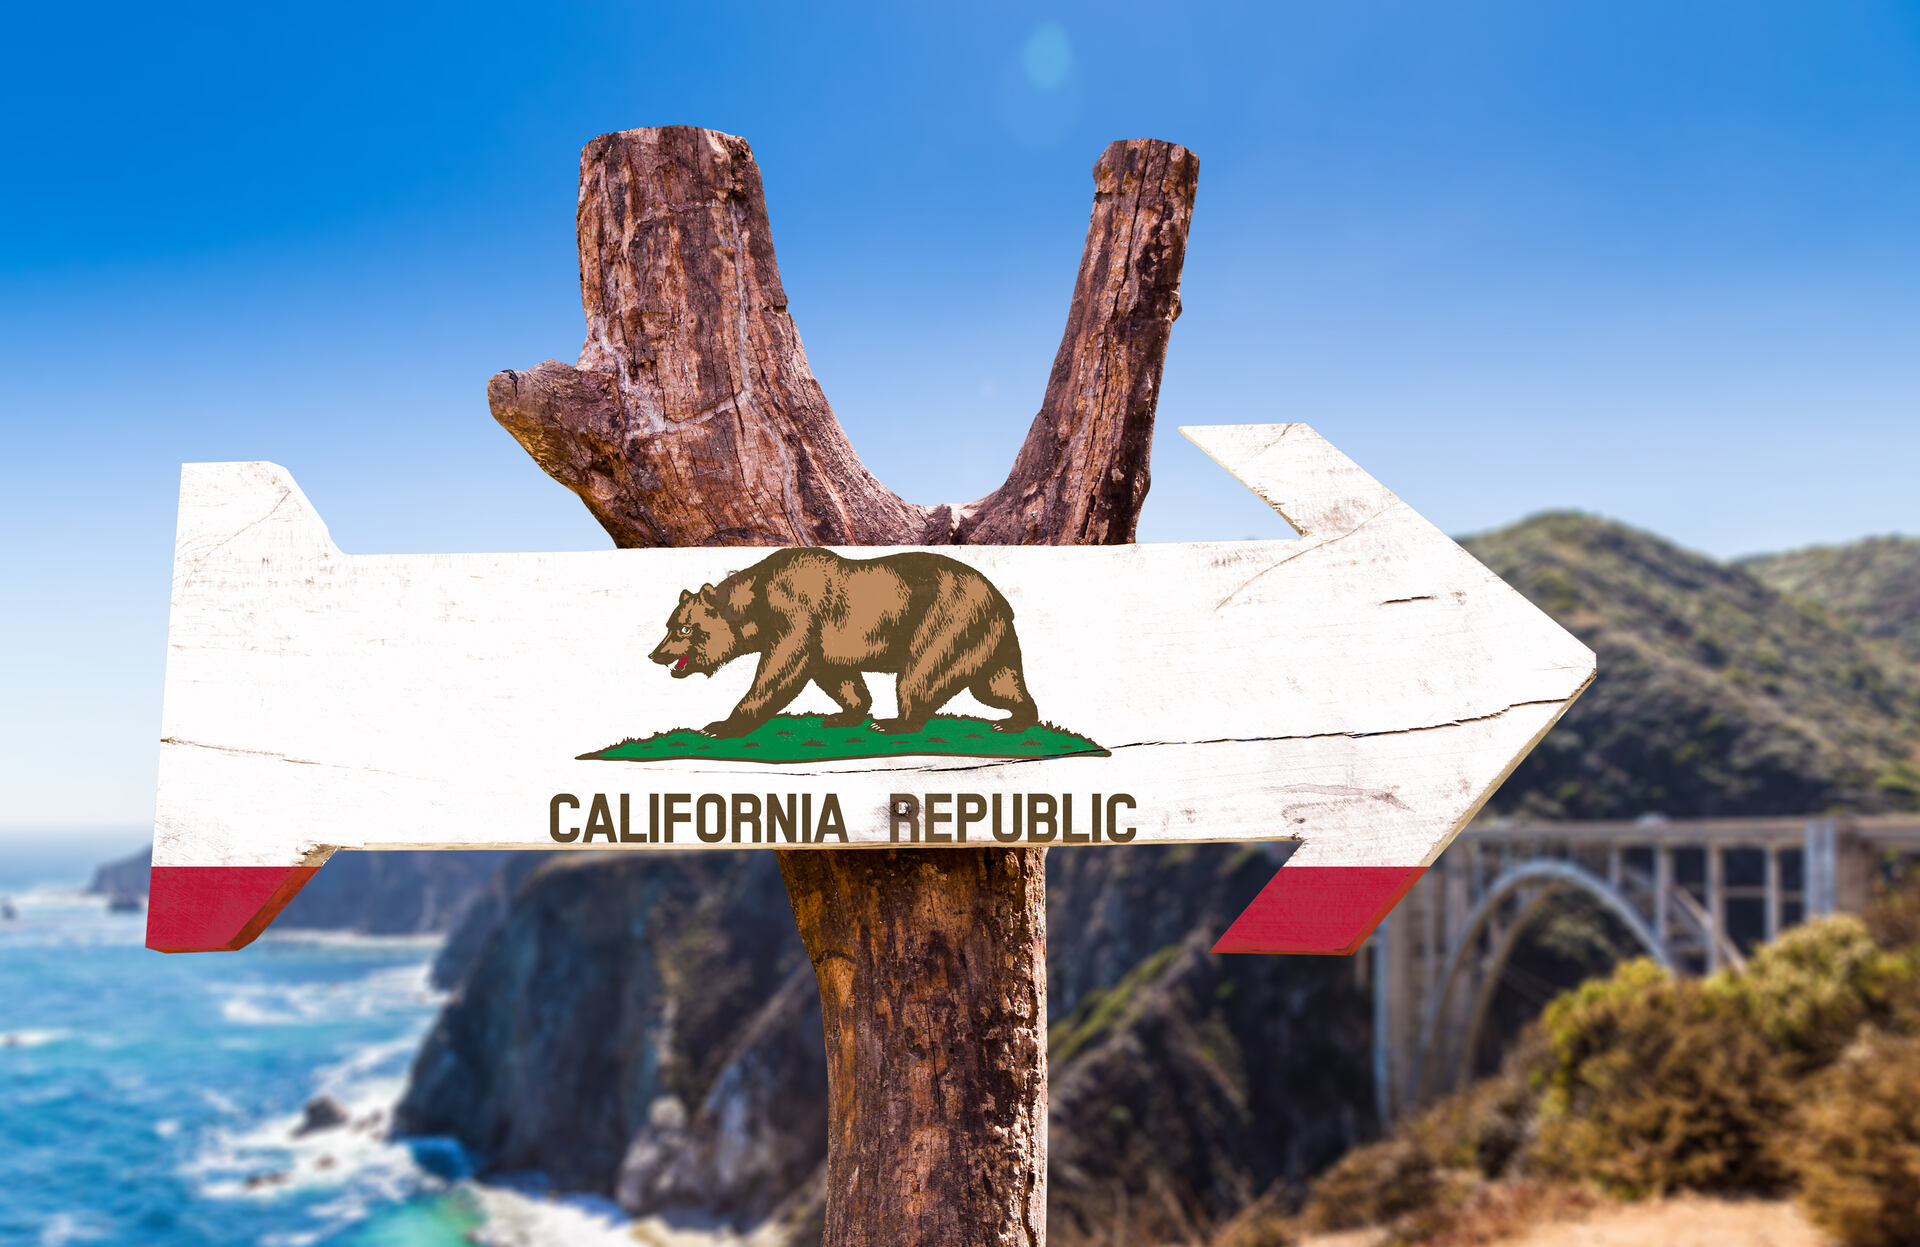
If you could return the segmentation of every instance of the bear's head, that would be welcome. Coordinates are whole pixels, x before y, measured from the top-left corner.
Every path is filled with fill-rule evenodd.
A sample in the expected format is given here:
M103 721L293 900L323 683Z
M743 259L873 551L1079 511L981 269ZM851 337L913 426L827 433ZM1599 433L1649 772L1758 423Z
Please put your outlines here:
M670 674L677 679L696 673L709 675L738 654L740 643L732 623L720 607L710 583L696 593L682 590L678 604L668 619L666 636L649 656L653 662L670 666Z

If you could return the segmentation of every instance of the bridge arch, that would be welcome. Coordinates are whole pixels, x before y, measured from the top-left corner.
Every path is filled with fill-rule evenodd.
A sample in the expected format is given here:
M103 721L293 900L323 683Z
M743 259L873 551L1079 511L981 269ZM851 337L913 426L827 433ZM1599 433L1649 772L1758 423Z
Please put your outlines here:
M1480 938L1507 900L1526 889L1538 889L1518 912L1488 959L1452 1078L1456 1086L1468 1072L1501 972L1529 922L1555 895L1571 887L1587 895L1623 924L1634 942L1665 970L1675 970L1671 954L1636 908L1608 881L1567 860L1537 859L1511 867L1501 875L1473 906L1459 937L1449 949L1439 981L1440 990L1429 998L1415 1061L1413 1086L1417 1099L1427 1096L1429 1068L1439 1059L1440 1033L1466 968L1477 960ZM1718 931L1702 930L1703 939L1718 939Z

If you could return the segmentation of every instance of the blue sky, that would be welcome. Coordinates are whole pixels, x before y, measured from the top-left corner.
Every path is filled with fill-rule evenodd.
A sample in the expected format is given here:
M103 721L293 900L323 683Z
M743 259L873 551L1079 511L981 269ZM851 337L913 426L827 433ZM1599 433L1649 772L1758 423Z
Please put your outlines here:
M1307 420L1450 532L1472 532L1554 506L1594 510L1722 556L1920 528L1920 3L1379 3L1008 6L317 5L36 6L9 14L9 73L0 79L1 558L7 585L0 613L0 847L52 826L137 844L151 809L177 464L267 458L290 467L348 552L600 547L605 537L488 417L483 385L494 371L577 354L581 329L572 224L578 149L595 133L688 122L746 136L762 165L785 284L816 372L870 467L914 501L967 501L997 485L1037 404L1065 313L1090 202L1089 166L1111 138L1170 138L1200 155L1201 178L1143 540L1281 535L1280 522L1171 431L1179 423Z

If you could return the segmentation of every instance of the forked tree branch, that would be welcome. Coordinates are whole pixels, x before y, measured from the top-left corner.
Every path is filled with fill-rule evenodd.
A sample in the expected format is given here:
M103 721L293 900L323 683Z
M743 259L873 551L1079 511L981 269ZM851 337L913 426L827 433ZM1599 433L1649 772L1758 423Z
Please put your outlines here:
M1197 179L1198 160L1179 146L1145 139L1112 143L1096 164L1094 207L1066 326L1041 407L1006 482L986 498L960 507L914 505L890 491L862 465L811 372L780 281L758 169L744 140L688 126L601 135L583 151L577 223L587 337L576 366L549 361L527 371L500 372L488 385L493 414L553 477L578 494L619 545L1115 543L1131 540L1147 487L1153 416L1172 321Z

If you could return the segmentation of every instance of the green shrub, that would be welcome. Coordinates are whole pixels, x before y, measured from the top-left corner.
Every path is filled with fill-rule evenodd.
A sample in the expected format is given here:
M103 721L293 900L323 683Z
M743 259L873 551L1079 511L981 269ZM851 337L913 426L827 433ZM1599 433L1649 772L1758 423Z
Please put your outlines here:
M1816 919L1788 931L1756 952L1743 975L1722 974L1710 982L1714 989L1741 997L1763 1032L1795 1070L1812 1070L1833 1061L1866 1022L1885 1022L1898 999L1915 977L1912 957L1880 948L1864 921L1846 914Z
M1788 1112L1789 1091L1781 1058L1761 1032L1746 996L1693 980L1675 980L1657 966L1644 960L1625 963L1609 978L1587 983L1550 1003L1541 1023L1549 1051L1537 1136L1530 1156L1541 1172L1577 1181L1592 1180L1619 1195L1640 1196L1681 1189L1754 1193L1777 1191L1786 1179L1774 1133Z
M1907 1247L1920 1241L1920 1038L1892 1036L1869 1030L1833 1065L1814 1080L1799 1116L1793 1155L1800 1181L1800 1198L1813 1223L1851 1247Z

